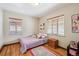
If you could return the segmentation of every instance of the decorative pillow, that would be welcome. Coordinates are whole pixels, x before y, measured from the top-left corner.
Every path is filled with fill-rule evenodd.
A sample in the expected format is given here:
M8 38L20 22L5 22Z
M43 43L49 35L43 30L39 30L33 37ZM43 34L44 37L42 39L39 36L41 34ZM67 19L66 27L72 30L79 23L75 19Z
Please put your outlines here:
M41 39L43 39L47 37L47 34L41 34Z
M42 34L41 38L45 38L47 36L43 35Z
M77 42L73 41L70 42L70 47L76 49L77 49Z
M41 33L37 34L37 39L40 39L41 37Z
M41 33L37 34L37 39L40 39L48 37L47 36L47 34L44 34Z
M33 38L37 38L37 35L35 34L32 35Z
M46 38L47 36L47 34L44 34L40 37L42 38Z

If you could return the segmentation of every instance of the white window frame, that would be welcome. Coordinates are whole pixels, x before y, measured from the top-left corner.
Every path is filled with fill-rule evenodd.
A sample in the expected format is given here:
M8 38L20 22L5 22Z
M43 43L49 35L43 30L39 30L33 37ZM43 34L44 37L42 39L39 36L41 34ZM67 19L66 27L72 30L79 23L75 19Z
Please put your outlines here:
M9 31L11 35L22 34L22 19L13 18L9 18Z
M58 33L58 28L57 21L58 23L57 19L55 19L51 22L53 22L52 25L53 30L52 28L53 35L57 35ZM55 29L54 30L54 28L55 28ZM56 32L55 33L55 31L56 31Z
M52 21L48 21L47 32L48 35L51 35L52 33Z
M57 36L64 36L65 35L65 31L63 27L63 34L61 32L59 32L61 29L59 28L62 26L64 27L64 15L62 16L55 17L51 19L52 20L52 25L48 25L48 29L47 29L48 30L48 29L52 29L52 31L51 31L52 33L50 34L57 35ZM56 30L53 29L54 27L53 26L54 26L58 28ZM52 26L51 28L49 28L50 26ZM60 23L63 23L62 25ZM56 33L54 31L56 31ZM55 30L53 31L53 30ZM51 23L51 22L50 23ZM56 23L57 22L57 23ZM56 25L55 25L56 24Z
M58 36L64 36L65 35L64 28L64 16L60 17L58 19ZM62 27L63 25L63 33L59 32L62 30L60 28Z

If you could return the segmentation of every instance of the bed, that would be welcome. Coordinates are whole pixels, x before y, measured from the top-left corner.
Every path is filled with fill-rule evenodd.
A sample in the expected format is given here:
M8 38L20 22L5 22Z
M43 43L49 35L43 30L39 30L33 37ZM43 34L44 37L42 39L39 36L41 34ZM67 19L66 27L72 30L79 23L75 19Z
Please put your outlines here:
M29 37L26 37L18 39L20 40L21 47L20 50L21 53L25 53L27 50L27 49L35 47L43 44L47 43L47 39L46 38L36 39L38 38Z

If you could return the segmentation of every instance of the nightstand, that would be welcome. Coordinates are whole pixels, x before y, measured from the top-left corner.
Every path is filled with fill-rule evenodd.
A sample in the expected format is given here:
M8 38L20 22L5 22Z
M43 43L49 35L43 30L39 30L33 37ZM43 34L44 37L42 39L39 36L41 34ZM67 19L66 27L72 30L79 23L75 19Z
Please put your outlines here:
M48 45L51 47L56 49L58 46L58 40L53 38L49 38L51 39L48 39Z

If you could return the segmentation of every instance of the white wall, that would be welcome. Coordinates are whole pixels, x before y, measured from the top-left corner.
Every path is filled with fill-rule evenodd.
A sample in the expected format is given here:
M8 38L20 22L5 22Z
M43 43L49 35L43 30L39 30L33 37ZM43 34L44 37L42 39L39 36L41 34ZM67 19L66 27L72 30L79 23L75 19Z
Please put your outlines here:
M3 41L4 43L3 36L3 12L0 8L0 49L3 45Z
M46 16L42 17L40 21L39 20L39 24L40 24L44 22L46 23L46 26L44 32L48 31L47 30L48 23L47 25L48 22L47 21L48 17L49 18L57 16L64 14L65 18L65 26L64 24L65 28L65 36L64 37L56 36L51 36L57 38L59 42L59 46L64 47L62 48L67 48L67 46L71 40L78 41L79 41L79 33L72 33L72 29L71 25L72 27L71 22L71 16L74 14L79 14L79 4L72 4L74 5L70 5L65 7L51 12L51 14L49 14ZM39 31L40 31L40 30L39 29Z
M18 13L6 11L4 11L4 22L3 20L4 23L3 28L4 34L5 44L9 44L10 43L15 42L19 39L18 38L30 35L36 33L38 33L38 20L35 18L24 15ZM10 35L9 32L9 24L8 20L9 22L9 17L12 17L24 19L22 21L23 30L22 31L22 35Z

